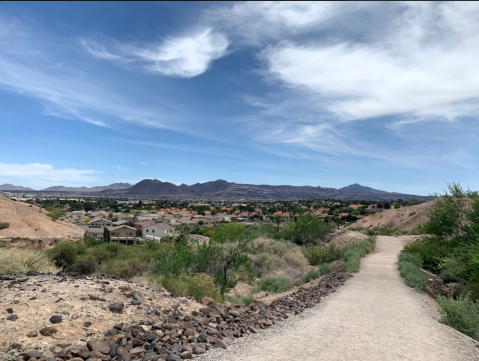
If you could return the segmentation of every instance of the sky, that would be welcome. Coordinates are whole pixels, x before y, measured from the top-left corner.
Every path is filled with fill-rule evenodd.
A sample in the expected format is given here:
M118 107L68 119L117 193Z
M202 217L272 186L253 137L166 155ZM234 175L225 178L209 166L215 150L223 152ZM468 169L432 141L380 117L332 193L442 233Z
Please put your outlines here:
M53 185L92 186L123 182L135 183L147 177L186 185L219 179L240 183L306 185L339 188L355 183L383 190L425 195L444 189L449 181L478 190L479 120L479 2L55 2L1 2L0 11L0 182L41 189Z

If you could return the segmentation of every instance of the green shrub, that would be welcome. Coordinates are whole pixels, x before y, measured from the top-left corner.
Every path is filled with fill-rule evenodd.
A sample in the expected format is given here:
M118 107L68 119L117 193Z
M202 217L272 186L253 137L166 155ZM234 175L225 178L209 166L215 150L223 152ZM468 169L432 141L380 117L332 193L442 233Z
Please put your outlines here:
M214 279L205 274L201 274L191 277L187 277L188 290L188 294L200 302L203 297L209 297L217 302L221 301L221 295L220 288L214 283Z
M460 247L459 242L452 240L439 240L426 237L419 241L406 246L404 249L405 252L418 254L423 261L423 267L428 270L436 274L440 272L440 266L444 258L453 252L456 248Z
M422 268L423 266L423 261L420 255L403 251L403 252L400 253L399 258L399 263L404 262L408 262L413 264L417 267Z
M10 248L12 247L7 243L9 242L4 241L0 241L0 249L5 248L3 249Z
M10 223L8 222L0 222L0 230L9 228L10 227Z
M404 279L407 286L414 288L417 290L424 291L426 288L428 283L428 279L417 265L406 261L403 261L398 263L400 274Z
M329 245L321 245L309 247L303 249L303 253L310 263L312 265L318 265L324 263L329 263L341 259L343 256L343 250L339 247L334 244Z
M95 272L97 268L97 264L95 260L91 257L87 255L81 255L76 258L76 259L74 263L66 268L66 271L71 272L77 272L81 274L86 275L91 274Z
M269 276L263 278L257 282L257 289L260 291L266 291L272 293L279 293L287 291L293 288L292 282L288 279L284 277L275 277Z
M120 278L125 279L129 279L135 276L141 275L148 271L150 266L146 262L141 262L137 259L112 259L100 265L97 271L110 275L114 275Z
M375 236L371 236L367 238L369 239L359 239L347 244L343 247L343 252L345 253L351 250L359 250L361 255L361 257L363 257L367 254L373 251L375 247L375 240L376 240Z
M319 269L312 269L306 273L303 278L303 282L306 283L307 283L313 280L318 279L321 275Z
M360 259L365 255L364 251L351 249L346 252L344 257L345 261L345 265L344 263L345 268L348 273L355 273L359 272L360 266Z
M331 265L327 263L322 263L318 268L320 275L324 275L329 274L332 270L332 269Z
M47 251L47 253L53 261L58 267L65 268L73 264L78 256L86 253L86 246L82 243L60 242L53 248Z
M473 302L469 293L467 295L456 300L450 297L439 296L437 300L442 308L441 310L442 322L479 341L479 305Z

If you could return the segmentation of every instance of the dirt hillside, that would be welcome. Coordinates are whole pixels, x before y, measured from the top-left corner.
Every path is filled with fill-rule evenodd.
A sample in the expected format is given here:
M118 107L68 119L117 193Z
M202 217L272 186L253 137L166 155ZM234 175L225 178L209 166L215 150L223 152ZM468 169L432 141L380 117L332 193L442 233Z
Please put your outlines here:
M354 225L355 228L357 226L366 228L373 227L384 226L389 224L393 225L402 231L409 231L413 229L418 225L427 221L428 217L427 215L433 204L433 202L427 202L423 204L396 209L387 210L373 215L368 216L358 221Z
M172 297L160 287L154 288L130 282L99 277L72 277L49 275L28 276L22 275L14 277L0 275L0 361L2 351L13 343L22 344L24 349L33 349L38 346L42 346L42 352L48 353L49 348L59 343L75 344L83 340L101 339L108 330L112 329L114 325L123 323L128 324L148 319L160 323L173 313L180 311L188 313L204 307L193 299L181 297ZM122 303L124 308L120 313L111 311L110 305ZM41 330L46 327L53 327L57 330L50 336L42 334ZM58 321L52 322L51 316L60 317ZM27 336L30 330L33 335Z
M18 248L31 248L40 249L53 247L56 243L64 241L77 242L83 239L84 231L72 224L60 221L55 222L45 215L47 213L43 208L41 214L39 207L20 202L10 200L0 195L0 222L6 222L10 223L10 227L6 229L0 230L0 240L5 241L11 245Z

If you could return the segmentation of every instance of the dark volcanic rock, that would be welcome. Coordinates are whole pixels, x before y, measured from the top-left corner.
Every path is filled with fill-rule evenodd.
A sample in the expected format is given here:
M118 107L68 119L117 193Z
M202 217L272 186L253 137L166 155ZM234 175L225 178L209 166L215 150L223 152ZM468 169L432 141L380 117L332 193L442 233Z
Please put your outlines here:
M124 308L124 303L120 302L118 303L114 303L109 305L108 308L109 308L111 312L116 313L122 313Z
M51 317L49 321L53 324L57 324L62 322L62 316L58 315L55 315L51 316Z
M7 320L11 321L15 321L18 320L18 316L16 314L12 314L8 316L7 319Z

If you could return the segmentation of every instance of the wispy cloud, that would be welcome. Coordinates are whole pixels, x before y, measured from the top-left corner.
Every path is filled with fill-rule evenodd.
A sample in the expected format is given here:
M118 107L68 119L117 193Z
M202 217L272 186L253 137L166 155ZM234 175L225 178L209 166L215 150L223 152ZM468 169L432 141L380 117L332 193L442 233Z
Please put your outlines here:
M180 119L178 115L180 111L176 106L156 100L156 104L152 104L118 91L116 85L79 70L75 65L76 60L72 59L77 52L84 53L79 49L72 49L68 39L58 38L52 38L30 28L21 22L0 16L0 27L10 29L12 31L0 31L0 45L5 51L0 52L0 88L38 100L45 108L45 113L63 118L81 120L99 126L117 129L121 128L121 123L130 123L148 127L172 129L182 129ZM68 50L71 59L57 58L58 49Z
M130 168L128 167L123 166L119 165L117 165L117 169L120 171L124 171L129 172L130 170Z
M172 37L158 43L142 45L138 44L123 44L112 40L108 46L110 50L104 45L92 40L81 39L81 43L90 54L97 58L137 64L149 71L171 76L175 76L187 78L198 76L206 71L212 61L225 55L229 44L229 42L225 36L210 29L206 29L188 36Z
M147 163L145 162L138 162L139 164L143 166L147 166Z
M52 164L36 163L23 164L5 163L0 163L0 177L24 179L31 179L41 181L70 182L73 180L76 182L95 182L99 180L98 176L101 172L94 170L85 170L70 168L56 169Z

